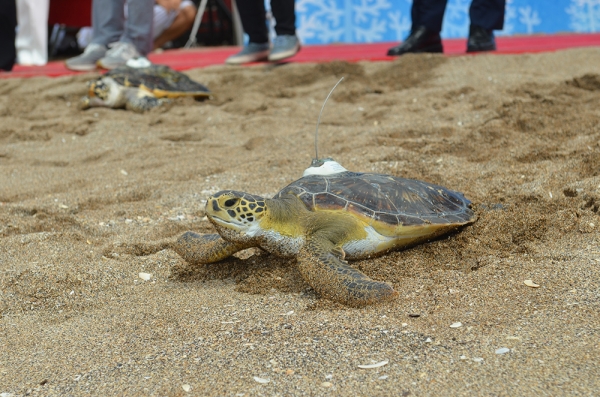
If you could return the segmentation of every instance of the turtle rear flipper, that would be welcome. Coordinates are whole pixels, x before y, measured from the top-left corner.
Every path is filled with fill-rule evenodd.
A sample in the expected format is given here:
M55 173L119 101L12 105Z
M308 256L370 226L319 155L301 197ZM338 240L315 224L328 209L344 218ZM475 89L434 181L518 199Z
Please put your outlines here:
M212 263L225 259L235 253L247 247L229 242L225 240L218 234L210 234L202 235L189 231L180 236L176 242L172 244L172 249L178 254L187 262L193 265Z
M300 273L316 292L332 300L351 306L361 306L393 299L397 294L389 284L372 280L364 274L350 266L338 256L341 252L328 240L314 237L309 239L299 253L297 258Z
M128 89L126 96L126 101L125 108L136 112L141 113L163 105L171 103L171 101L167 99L160 98L160 99L145 91L140 89Z

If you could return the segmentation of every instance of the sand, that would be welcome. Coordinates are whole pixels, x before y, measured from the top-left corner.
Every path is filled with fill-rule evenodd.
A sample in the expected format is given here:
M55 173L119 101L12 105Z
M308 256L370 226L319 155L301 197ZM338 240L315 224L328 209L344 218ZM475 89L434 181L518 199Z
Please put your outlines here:
M108 109L78 110L77 103L90 76L0 80L0 395L296 396L304 395L367 396L592 396L600 393L600 48L592 48L531 55L406 56L394 62L310 64L244 67L219 66L188 71L191 77L206 84L215 94L209 101L177 100L173 106L143 114ZM381 257L352 263L370 277L392 283L399 292L397 301L356 309L320 299L300 277L293 260L281 259L251 249L219 264L188 266L168 245L186 230L211 233L202 205L209 194L226 188L270 196L300 176L314 156L314 127L324 98L340 76L346 77L327 104L320 129L320 156L332 156L350 170L383 173L433 182L461 192L472 201L479 220L446 238ZM357 366L382 362L388 364L366 370ZM525 285L531 279L539 288Z

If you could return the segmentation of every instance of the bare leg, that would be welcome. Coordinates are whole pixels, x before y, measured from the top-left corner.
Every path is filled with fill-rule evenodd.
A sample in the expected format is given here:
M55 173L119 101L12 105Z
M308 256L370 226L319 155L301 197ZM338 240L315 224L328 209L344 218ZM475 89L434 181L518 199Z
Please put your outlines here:
M168 42L177 38L190 29L193 24L197 11L193 5L180 9L173 23L157 37L155 38L153 43L154 49L160 48Z

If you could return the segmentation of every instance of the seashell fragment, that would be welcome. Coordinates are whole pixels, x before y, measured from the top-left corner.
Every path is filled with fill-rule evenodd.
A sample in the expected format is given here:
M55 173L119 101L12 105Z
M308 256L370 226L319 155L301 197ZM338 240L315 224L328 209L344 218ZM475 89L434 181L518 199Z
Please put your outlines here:
M462 323L460 322L456 322L452 324L451 323L450 328L458 328L462 326Z
M495 349L495 353L499 355L504 354L510 352L510 349L508 348L502 347L504 348L500 348L496 350Z
M271 381L268 379L262 378L255 376L252 378L257 382L263 384L269 383Z
M152 278L152 274L148 273L140 272L139 274L139 278L143 280L148 281Z
M524 280L524 284L527 286L534 288L538 288L541 286L537 284L536 284L531 280Z
M389 362L389 360L383 360L385 361L378 362L378 363L362 365L358 365L359 368L366 369L378 368L387 365Z
M183 386L182 384L182 388L185 392L189 392L191 390L191 386L188 384L184 384Z

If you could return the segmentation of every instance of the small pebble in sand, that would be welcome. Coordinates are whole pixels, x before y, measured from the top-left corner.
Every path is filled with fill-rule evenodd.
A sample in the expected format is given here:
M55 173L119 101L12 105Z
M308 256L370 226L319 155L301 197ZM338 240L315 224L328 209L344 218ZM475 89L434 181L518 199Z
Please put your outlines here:
M140 272L139 274L139 278L143 280L148 281L152 278L152 274L148 273Z
M425 343L432 343L432 339L428 337L425 341Z
M458 328L462 326L462 323L460 322L456 322L452 324L449 326L452 328Z
M541 286L535 283L531 280L527 279L529 280L524 280L524 284L527 286L534 288L537 288Z
M511 351L510 350L509 348L502 347L504 348L500 348L496 350L495 349L495 353L499 355L505 354Z
M415 318L420 317L420 314L412 313L408 314L409 317Z
M286 375L292 375L296 372L295 371L291 369L288 369L285 371Z
M257 382L263 384L269 383L271 381L268 379L262 378L254 376L253 379Z
M387 365L389 361L387 360L385 360L380 362L372 364L358 365L359 368L366 369L378 368L383 366Z
M126 171L122 169L120 170L121 174L126 175L128 175L127 171Z
M383 375L377 378L380 380L384 380L388 379L388 376L387 375Z
M484 361L485 360L481 357L475 357L471 359L475 362L479 362L480 363Z
M459 358L462 360L466 360L467 357L465 355L461 355Z
M186 392L192 391L191 390L191 386L188 384L184 384L183 386L182 384L182 389Z
M327 387L327 388L332 386L332 383L330 382L322 382L321 385L323 387Z

